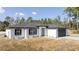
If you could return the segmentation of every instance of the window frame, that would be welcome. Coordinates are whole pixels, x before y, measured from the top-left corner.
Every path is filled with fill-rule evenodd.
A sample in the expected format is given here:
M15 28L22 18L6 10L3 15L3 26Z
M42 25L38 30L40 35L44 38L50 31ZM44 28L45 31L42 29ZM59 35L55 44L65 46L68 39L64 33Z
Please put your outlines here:
M15 29L15 35L17 35L17 36L22 34L22 30L20 29Z
M29 35L37 35L37 28L29 28Z

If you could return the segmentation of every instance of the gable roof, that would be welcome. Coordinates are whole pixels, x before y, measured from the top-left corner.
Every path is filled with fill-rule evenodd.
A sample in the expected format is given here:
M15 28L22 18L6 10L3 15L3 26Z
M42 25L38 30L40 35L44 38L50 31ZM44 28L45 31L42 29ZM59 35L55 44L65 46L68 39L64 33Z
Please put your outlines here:
M19 24L11 25L7 28L32 28L30 27L35 28L42 27L42 26L46 27L50 29L59 28L64 28L62 27L58 27L52 24L47 25L43 24L34 24L30 23L32 24Z
M36 28L44 26L51 29L52 28L61 28L63 27L59 27L53 24L43 24L39 21L35 21L37 20L33 21L31 22L33 23L27 23L17 24L11 25L7 28L28 28L32 27Z
M39 24L35 23L24 23L22 24L17 24L11 25L7 28L14 28L18 27L20 28L24 28L35 27L44 26L46 25L41 24L37 23Z

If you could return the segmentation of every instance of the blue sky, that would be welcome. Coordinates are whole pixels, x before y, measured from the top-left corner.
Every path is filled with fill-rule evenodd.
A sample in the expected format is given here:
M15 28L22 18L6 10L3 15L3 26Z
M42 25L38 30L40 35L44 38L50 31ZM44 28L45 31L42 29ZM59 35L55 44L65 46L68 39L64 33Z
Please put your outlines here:
M0 8L0 20L5 20L3 19L7 16L15 17L13 18L19 17L23 17L28 18L30 16L34 18L32 19L38 20L36 19L47 18L52 18L53 19L57 17L58 15L61 16L62 20L64 17L64 9L66 8L62 7L2 7L4 8Z

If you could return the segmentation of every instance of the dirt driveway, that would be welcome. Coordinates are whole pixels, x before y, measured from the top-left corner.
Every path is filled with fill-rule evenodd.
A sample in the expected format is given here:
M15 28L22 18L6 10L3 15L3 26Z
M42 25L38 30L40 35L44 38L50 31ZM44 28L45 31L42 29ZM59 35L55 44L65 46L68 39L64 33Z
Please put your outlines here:
M59 39L70 39L75 40L79 40L79 34L71 34L70 36L62 37L57 38Z
M79 40L79 37L67 36L65 37L60 37L56 39L68 39L75 40Z

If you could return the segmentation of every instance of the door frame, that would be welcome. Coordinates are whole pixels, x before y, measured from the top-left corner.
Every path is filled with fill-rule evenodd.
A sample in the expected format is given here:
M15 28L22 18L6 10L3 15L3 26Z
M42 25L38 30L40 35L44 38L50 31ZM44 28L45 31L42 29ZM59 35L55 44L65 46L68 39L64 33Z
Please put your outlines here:
M47 28L41 28L41 36L45 36L45 29Z
M46 27L39 27L39 36L45 36L46 34ZM44 29L44 33L42 33L42 29ZM45 35L42 35L43 34Z

